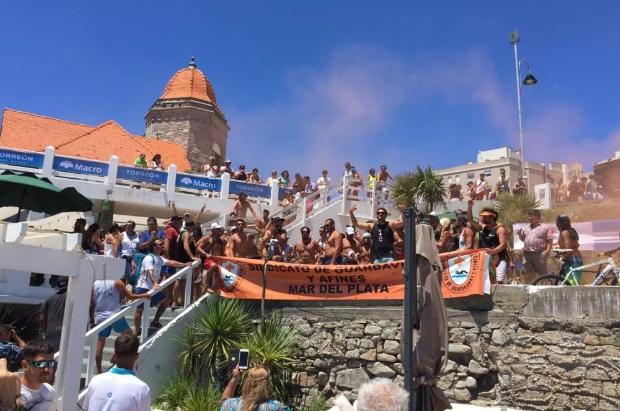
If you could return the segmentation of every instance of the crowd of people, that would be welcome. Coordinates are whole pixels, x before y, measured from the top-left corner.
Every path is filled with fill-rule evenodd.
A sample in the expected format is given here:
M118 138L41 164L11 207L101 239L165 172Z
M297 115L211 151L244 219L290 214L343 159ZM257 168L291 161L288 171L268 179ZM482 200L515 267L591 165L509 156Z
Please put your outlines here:
M555 199L556 203L572 202L586 200L602 200L606 198L605 194L603 192L603 188L596 180L595 175L591 174L587 177L583 176L579 178L575 175L571 177L570 181L567 185L560 179L553 182L555 193Z
M475 193L475 200L495 200L501 193L511 193L515 195L522 195L527 194L527 186L523 177L519 177L511 186L509 178L506 175L505 169L500 168L500 176L494 184L487 179L486 173L480 173L476 180L469 181L464 189L461 184L453 183L448 185L447 194L449 201L463 201L466 194L472 191Z

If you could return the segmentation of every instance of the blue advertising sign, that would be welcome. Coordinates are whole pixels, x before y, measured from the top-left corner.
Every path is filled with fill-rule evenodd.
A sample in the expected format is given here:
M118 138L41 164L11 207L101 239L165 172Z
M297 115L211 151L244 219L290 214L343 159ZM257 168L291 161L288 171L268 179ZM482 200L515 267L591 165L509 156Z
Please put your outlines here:
M109 167L108 163L65 157L55 156L53 162L53 169L62 172L91 175L100 176L107 176Z
M292 191L292 190L287 188L279 187L278 198L279 201L283 200L288 193Z
M230 195L231 194L237 195L242 192L246 194L250 197L271 198L271 187L266 185L247 183L242 181L230 180L229 191Z
M176 187L181 188L188 188L192 189L212 191L217 192L221 191L222 184L221 179L210 178L191 175L185 174L177 174L176 179Z
M118 166L117 177L119 179L129 180L132 181L149 183L159 185L165 185L167 182L167 173L165 172L143 168L139 168L124 166Z
M0 164L4 164L30 168L37 169L42 169L43 165L44 155L40 153L33 153L17 151L6 149L0 149Z

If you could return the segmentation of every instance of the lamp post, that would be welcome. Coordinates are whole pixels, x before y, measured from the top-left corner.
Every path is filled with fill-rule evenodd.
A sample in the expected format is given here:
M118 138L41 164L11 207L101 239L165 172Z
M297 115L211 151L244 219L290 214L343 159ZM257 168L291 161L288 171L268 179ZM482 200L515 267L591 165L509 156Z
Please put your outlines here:
M522 113L521 95L522 85L529 86L536 84L539 81L530 73L529 64L524 61L519 59L518 54L518 44L520 41L520 36L517 30L510 33L510 42L513 46L514 50L516 83L517 95L517 105L518 121L519 133L520 149L521 165L522 177L525 177L524 145L524 137ZM521 81L521 64L525 63L528 69L528 73L523 81ZM528 184L529 186L529 179Z

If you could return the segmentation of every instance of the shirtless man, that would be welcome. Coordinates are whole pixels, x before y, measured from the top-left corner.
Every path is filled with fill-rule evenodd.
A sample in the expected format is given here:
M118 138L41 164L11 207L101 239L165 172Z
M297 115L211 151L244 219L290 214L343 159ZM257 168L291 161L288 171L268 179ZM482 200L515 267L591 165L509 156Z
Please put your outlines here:
M342 234L335 227L335 222L332 218L325 220L324 229L327 235L326 243L324 249L324 255L321 260L321 264L326 265L331 265L342 264Z
M373 262L372 249L372 244L371 235L369 232L365 232L362 236L362 240L360 248L360 253L358 259L360 264L369 264Z
M311 229L305 226L301 228L301 240L295 245L294 250L295 254L299 256L297 263L304 264L316 264L318 260L320 254L322 250L317 241L313 240L310 235Z
M345 235L346 234L342 240L343 256L343 262L346 264L359 264L358 255L360 251L359 241L357 240L355 232L355 228L351 226L347 226L345 231Z
M234 257L247 258L249 254L252 244L250 237L244 232L245 222L243 219L240 218L236 220L236 232L229 237L226 247L225 252L226 257Z
M260 218L256 218L256 222L255 223L257 231L259 231L262 237L264 234L266 229L270 222L270 211L266 208L263 212L262 219Z
M238 201L236 202L230 215L242 218L246 218L248 209L254 218L256 218L256 214L251 204L247 200L247 194L242 191L239 195Z
M211 224L211 235L203 237L196 246L197 254L203 258L203 266L207 271L204 277L203 290L209 291L217 289L216 282L213 281L213 275L217 270L217 265L212 256L223 256L225 251L225 244L222 238L222 226L215 222Z

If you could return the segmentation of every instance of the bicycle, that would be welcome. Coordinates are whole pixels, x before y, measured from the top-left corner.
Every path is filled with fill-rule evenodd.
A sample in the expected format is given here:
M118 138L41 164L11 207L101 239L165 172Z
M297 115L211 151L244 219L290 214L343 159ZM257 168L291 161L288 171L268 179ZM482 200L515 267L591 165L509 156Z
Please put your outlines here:
M568 261L569 253L573 251L570 249L553 249L554 254L553 258L560 267L558 274L552 273L538 278L531 283L533 285L553 285L551 286L564 285L575 286L580 285L579 279L575 276L575 272L591 267L602 264L605 260L598 261L578 267L571 267Z
M612 255L613 254L620 250L620 248L616 248L616 249L605 252L598 254L598 256L605 256L610 257L606 260L607 264L604 268L602 263L600 264L595 279L591 285L594 286L603 285L607 285L614 286L619 284L620 274L620 265L616 261Z

